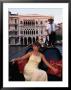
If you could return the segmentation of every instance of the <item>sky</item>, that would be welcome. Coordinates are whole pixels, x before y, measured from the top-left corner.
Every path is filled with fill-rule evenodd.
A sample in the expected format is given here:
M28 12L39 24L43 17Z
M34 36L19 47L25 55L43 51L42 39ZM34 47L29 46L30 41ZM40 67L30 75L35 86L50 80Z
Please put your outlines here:
M38 14L42 15L53 16L54 18L54 23L59 23L63 22L62 18L63 20L62 15L62 8L9 8L8 11L11 11L14 15L14 13L18 13L19 15L30 14Z

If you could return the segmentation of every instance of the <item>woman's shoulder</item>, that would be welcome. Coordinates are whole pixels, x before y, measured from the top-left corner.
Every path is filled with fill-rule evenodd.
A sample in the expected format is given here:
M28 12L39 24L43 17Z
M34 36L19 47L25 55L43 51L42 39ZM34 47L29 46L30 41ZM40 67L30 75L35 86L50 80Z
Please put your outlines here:
M40 51L39 53L42 58L44 56Z

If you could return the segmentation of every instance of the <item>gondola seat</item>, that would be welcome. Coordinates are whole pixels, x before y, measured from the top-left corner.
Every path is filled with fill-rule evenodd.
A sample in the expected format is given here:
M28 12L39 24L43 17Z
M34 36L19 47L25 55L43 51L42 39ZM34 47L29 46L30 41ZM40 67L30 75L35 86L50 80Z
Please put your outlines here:
M44 49L44 52L43 53L50 64L59 70L60 71L56 74L51 70L42 62L39 64L39 68L45 70L46 71L48 75L48 79L49 81L62 80L62 58L60 53L58 49L54 48L43 49L42 47L43 50L39 50L42 52ZM20 60L15 62L15 63L18 67L19 73L23 75L24 72L23 73L24 69L24 68L26 64L28 61L28 59L24 59L26 60ZM31 48L27 51L26 52L26 53L32 50ZM23 76L23 77L24 77L25 76Z

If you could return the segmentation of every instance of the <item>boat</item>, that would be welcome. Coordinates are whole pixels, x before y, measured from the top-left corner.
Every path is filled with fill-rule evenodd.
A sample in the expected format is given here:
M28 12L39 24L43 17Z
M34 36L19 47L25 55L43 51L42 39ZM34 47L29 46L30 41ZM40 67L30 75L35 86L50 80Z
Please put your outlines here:
M59 70L60 71L56 74L52 71L41 61L41 62L38 67L41 69L46 71L48 75L48 81L62 81L62 56L59 50L57 49L59 48L53 47L41 47L40 50L40 52L44 54L46 59L48 60L48 62ZM23 75L23 71L25 66L28 61L28 59L23 60L15 61L15 62L13 65L12 62L9 62L9 81L25 81L25 79ZM32 47L30 46L28 47L27 48L24 54L24 56L27 52L32 51Z

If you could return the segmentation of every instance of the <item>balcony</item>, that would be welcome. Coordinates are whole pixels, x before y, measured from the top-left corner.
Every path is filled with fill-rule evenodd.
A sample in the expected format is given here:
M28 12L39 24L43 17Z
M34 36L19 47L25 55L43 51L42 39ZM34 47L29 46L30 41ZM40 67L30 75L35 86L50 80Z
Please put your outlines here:
M9 33L11 31L18 31L18 29L9 29Z
M18 23L9 23L10 26L14 26L19 24Z
M9 37L19 37L19 35L9 35Z

